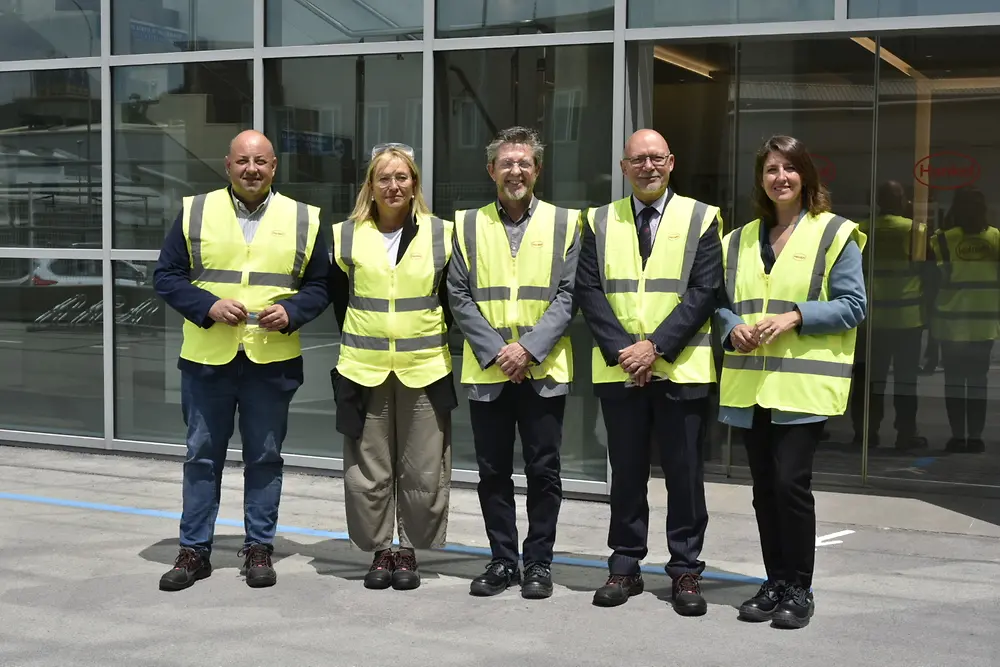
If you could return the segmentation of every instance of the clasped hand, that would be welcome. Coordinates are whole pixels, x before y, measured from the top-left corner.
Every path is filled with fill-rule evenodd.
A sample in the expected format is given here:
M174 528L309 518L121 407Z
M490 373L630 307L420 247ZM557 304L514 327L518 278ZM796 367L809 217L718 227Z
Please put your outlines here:
M760 346L773 342L777 337L801 324L802 320L801 314L797 309L790 312L765 318L756 323L753 327L745 324L739 324L731 331L730 338L732 345L738 352L745 353L751 352Z
M504 346L500 351L496 359L496 363L504 374L514 383L519 384L524 380L531 360L530 356L523 346L519 343L515 342Z
M648 340L643 340L619 351L619 365L628 374L636 386L642 387L652 381L652 367L657 357L654 344Z
M220 299L212 305L208 315L213 321L234 326L247 320L249 315L247 308L241 302L231 299ZM289 326L289 317L283 305L276 304L266 308L259 313L259 326L269 331L281 331Z

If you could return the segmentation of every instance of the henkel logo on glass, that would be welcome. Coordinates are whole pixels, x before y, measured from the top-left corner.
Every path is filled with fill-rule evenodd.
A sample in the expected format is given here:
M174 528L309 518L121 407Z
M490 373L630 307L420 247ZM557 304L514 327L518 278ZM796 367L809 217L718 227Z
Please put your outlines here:
M916 162L913 173L916 180L928 188L940 190L955 190L972 184L979 180L981 173L981 166L972 156L954 151L941 151L929 155Z

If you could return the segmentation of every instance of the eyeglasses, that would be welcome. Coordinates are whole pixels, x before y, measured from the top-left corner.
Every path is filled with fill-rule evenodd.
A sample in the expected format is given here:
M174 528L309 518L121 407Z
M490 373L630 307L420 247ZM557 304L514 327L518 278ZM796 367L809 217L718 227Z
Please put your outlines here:
M397 174L394 176L383 176L375 180L381 189L389 189L395 181L401 188L411 181L411 176L407 174Z
M374 159L378 155L390 149L396 149L408 155L411 159L415 159L415 151L411 146L401 143L390 142L375 145L372 149L371 154L371 159Z
M502 171L511 171L515 165L519 167L521 171L529 171L534 169L535 165L533 161L526 160L516 161L508 159L500 161L497 165Z
M669 153L665 155L643 155L626 158L627 161L634 167L640 167L644 165L647 159L656 167L661 167L665 165L668 159L672 154Z

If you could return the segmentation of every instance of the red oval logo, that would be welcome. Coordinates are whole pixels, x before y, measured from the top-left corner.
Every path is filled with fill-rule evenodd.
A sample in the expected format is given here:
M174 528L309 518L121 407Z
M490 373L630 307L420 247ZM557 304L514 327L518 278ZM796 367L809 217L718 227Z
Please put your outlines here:
M821 182L825 184L832 183L836 177L836 168L831 159L822 154L809 154L818 173Z
M954 151L941 151L929 155L916 162L913 171L914 178L920 183L931 189L944 190L955 190L972 184L979 180L981 173L981 166L972 156Z

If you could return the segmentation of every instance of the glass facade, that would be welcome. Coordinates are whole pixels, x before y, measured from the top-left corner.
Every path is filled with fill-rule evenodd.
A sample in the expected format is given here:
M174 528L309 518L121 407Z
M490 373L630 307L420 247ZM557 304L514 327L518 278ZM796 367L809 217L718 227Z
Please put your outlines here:
M990 47L1000 35L1000 2L706 0L685 5L638 0L539 0L522 2L427 0L0 0L0 299L0 349L6 368L0 387L0 440L178 453L183 439L177 359L182 320L154 294L151 278L159 247L185 196L225 185L224 159L231 137L251 126L267 133L278 153L277 189L321 208L325 226L347 217L372 144L391 140L412 144L425 178L425 194L438 216L485 203L496 195L485 168L484 147L496 130L517 123L537 127L547 147L537 194L557 204L578 207L601 205L628 193L617 162L626 136L637 128L652 127L666 136L676 160L674 190L721 207L726 232L751 220L752 156L762 140L779 131L804 140L832 194L835 211L860 223L870 236L864 255L870 313L861 330L849 410L828 423L815 468L821 477L854 485L894 486L937 482L974 490L1000 487L1000 439L994 436L998 384L991 368L1000 327L1000 192L999 144L992 131L1000 104L1000 59ZM339 334L331 309L302 332L307 381L295 397L286 451L294 464L337 469L342 463L328 370L336 364ZM566 489L601 496L607 493L607 451L602 417L589 380L591 336L580 317L572 325L577 381L568 400L563 449ZM711 474L747 476L740 435L713 421L704 453ZM454 416L454 465L459 482L477 478L465 396ZM456 377L461 366L461 334L452 337ZM808 37L789 22L813 21Z

